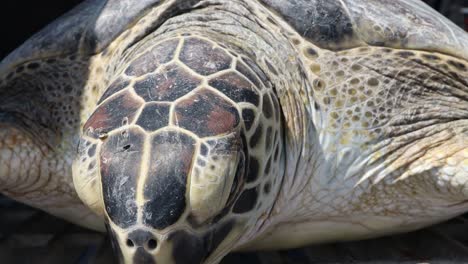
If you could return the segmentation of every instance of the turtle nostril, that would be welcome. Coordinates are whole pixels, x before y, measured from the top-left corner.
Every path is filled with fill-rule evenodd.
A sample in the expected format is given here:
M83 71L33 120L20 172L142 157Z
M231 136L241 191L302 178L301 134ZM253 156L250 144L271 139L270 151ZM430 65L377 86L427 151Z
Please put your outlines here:
M152 250L156 249L157 245L157 241L155 239L151 239L149 240L148 240L147 244L149 249Z
M134 244L132 240L131 239L127 239L126 244L128 247L134 247Z

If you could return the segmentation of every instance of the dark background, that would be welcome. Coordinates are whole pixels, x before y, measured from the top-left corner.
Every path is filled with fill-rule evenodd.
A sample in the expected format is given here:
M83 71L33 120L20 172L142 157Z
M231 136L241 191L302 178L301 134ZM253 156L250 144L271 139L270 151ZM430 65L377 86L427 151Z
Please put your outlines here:
M81 0L38 0L34 1L18 0L13 1L2 1L0 11L0 34L1 38L0 53L0 58L4 57L15 48L25 41L27 38L42 28L50 22L71 8L83 1ZM462 7L468 8L468 0L424 0L429 4L454 21L462 27L465 27L464 22L464 17L462 13Z

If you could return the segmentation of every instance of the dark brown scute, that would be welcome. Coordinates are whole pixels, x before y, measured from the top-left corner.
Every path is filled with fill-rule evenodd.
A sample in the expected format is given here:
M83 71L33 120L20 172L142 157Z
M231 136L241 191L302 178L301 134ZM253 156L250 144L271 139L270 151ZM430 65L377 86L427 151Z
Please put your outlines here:
M212 43L198 38L187 38L182 49L179 59L185 64L192 69L198 73L202 75L210 75L220 71L225 70L231 67L232 59L225 51L219 48L214 48Z
M142 107L143 103L131 93L127 91L105 102L96 109L84 126L83 130L87 132L89 128L93 131L87 135L98 138L101 133L106 133L122 126L125 121L129 123L133 122L137 114L138 110Z
M235 102L247 102L252 104L258 107L259 101L259 96L253 85L249 82L243 77L234 72L229 72L213 79L209 83L209 85L215 88L224 94Z
M266 84L268 81L269 80L267 76L263 71L252 59L245 57L243 57L242 60L251 70L255 72L255 73L260 79L263 84ZM258 87L256 88L260 88L262 87Z
M99 104L100 104L105 100L111 96L127 87L129 85L129 81L123 78L119 78L113 82L107 89L101 97L98 103Z
M111 220L117 225L122 228L126 228L136 223L137 219L136 192L143 152L144 135L139 129L132 128L128 130L125 136L118 134L111 135L104 143L100 155L100 168L101 178L105 208Z
M259 80L251 70L243 63L239 61L238 62L236 66L236 70L238 71L253 83L256 87L260 88L261 86L261 85Z
M145 106L136 123L138 125L148 132L152 132L169 125L170 105L161 103L149 103L145 105Z
M143 210L143 223L159 230L163 229L177 222L185 210L186 206L186 188L187 178L192 166L195 149L195 141L189 136L183 133L177 132L161 132L154 137L151 143L151 154L148 171L148 176L144 185L144 196L147 201Z
M156 45L148 51L134 60L128 67L125 72L126 75L131 76L140 76L149 73L154 72L160 65L168 62L173 59L174 53L178 45L179 41L178 39L171 39Z
M180 102L176 106L174 119L177 125L193 132L201 137L220 135L231 131L238 126L240 119L237 109L227 101L220 96L206 89L202 89L190 97Z
M190 92L196 88L201 82L199 79L193 76L187 71L177 65L171 65L160 72L149 75L144 79L134 84L134 88L137 94L143 98L146 102L157 101L167 101L171 102Z

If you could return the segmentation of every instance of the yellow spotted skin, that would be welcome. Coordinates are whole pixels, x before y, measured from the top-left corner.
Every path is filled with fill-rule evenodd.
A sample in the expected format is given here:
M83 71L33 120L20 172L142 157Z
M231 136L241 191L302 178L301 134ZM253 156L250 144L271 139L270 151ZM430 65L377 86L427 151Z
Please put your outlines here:
M467 35L417 1L329 1L293 1L314 11L332 6L333 15L349 20L342 29L330 26L325 33L311 25L308 29L287 14L296 7L279 0L186 1L170 0L151 5L105 45L88 52L84 35L77 50L63 54L29 47L30 57L6 60L0 67L0 191L8 196L89 228L104 230L104 221L115 245L117 257L124 263L218 263L229 251L299 247L306 244L360 239L413 230L436 223L468 211L468 60ZM147 114L148 109L158 109L153 116ZM146 206L164 200L165 204ZM241 96L248 89L251 96ZM395 15L384 21L380 18Z

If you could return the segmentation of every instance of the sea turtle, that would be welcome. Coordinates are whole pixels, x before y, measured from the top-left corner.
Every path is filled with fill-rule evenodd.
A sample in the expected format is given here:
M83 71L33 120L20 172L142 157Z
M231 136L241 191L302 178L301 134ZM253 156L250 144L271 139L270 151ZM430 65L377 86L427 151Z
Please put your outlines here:
M468 210L468 35L419 0L120 0L88 0L34 36L5 59L0 66L0 189L8 196L83 226L109 232L118 258L126 263L216 263L230 251L297 247L308 243L360 239L413 230L450 218Z

